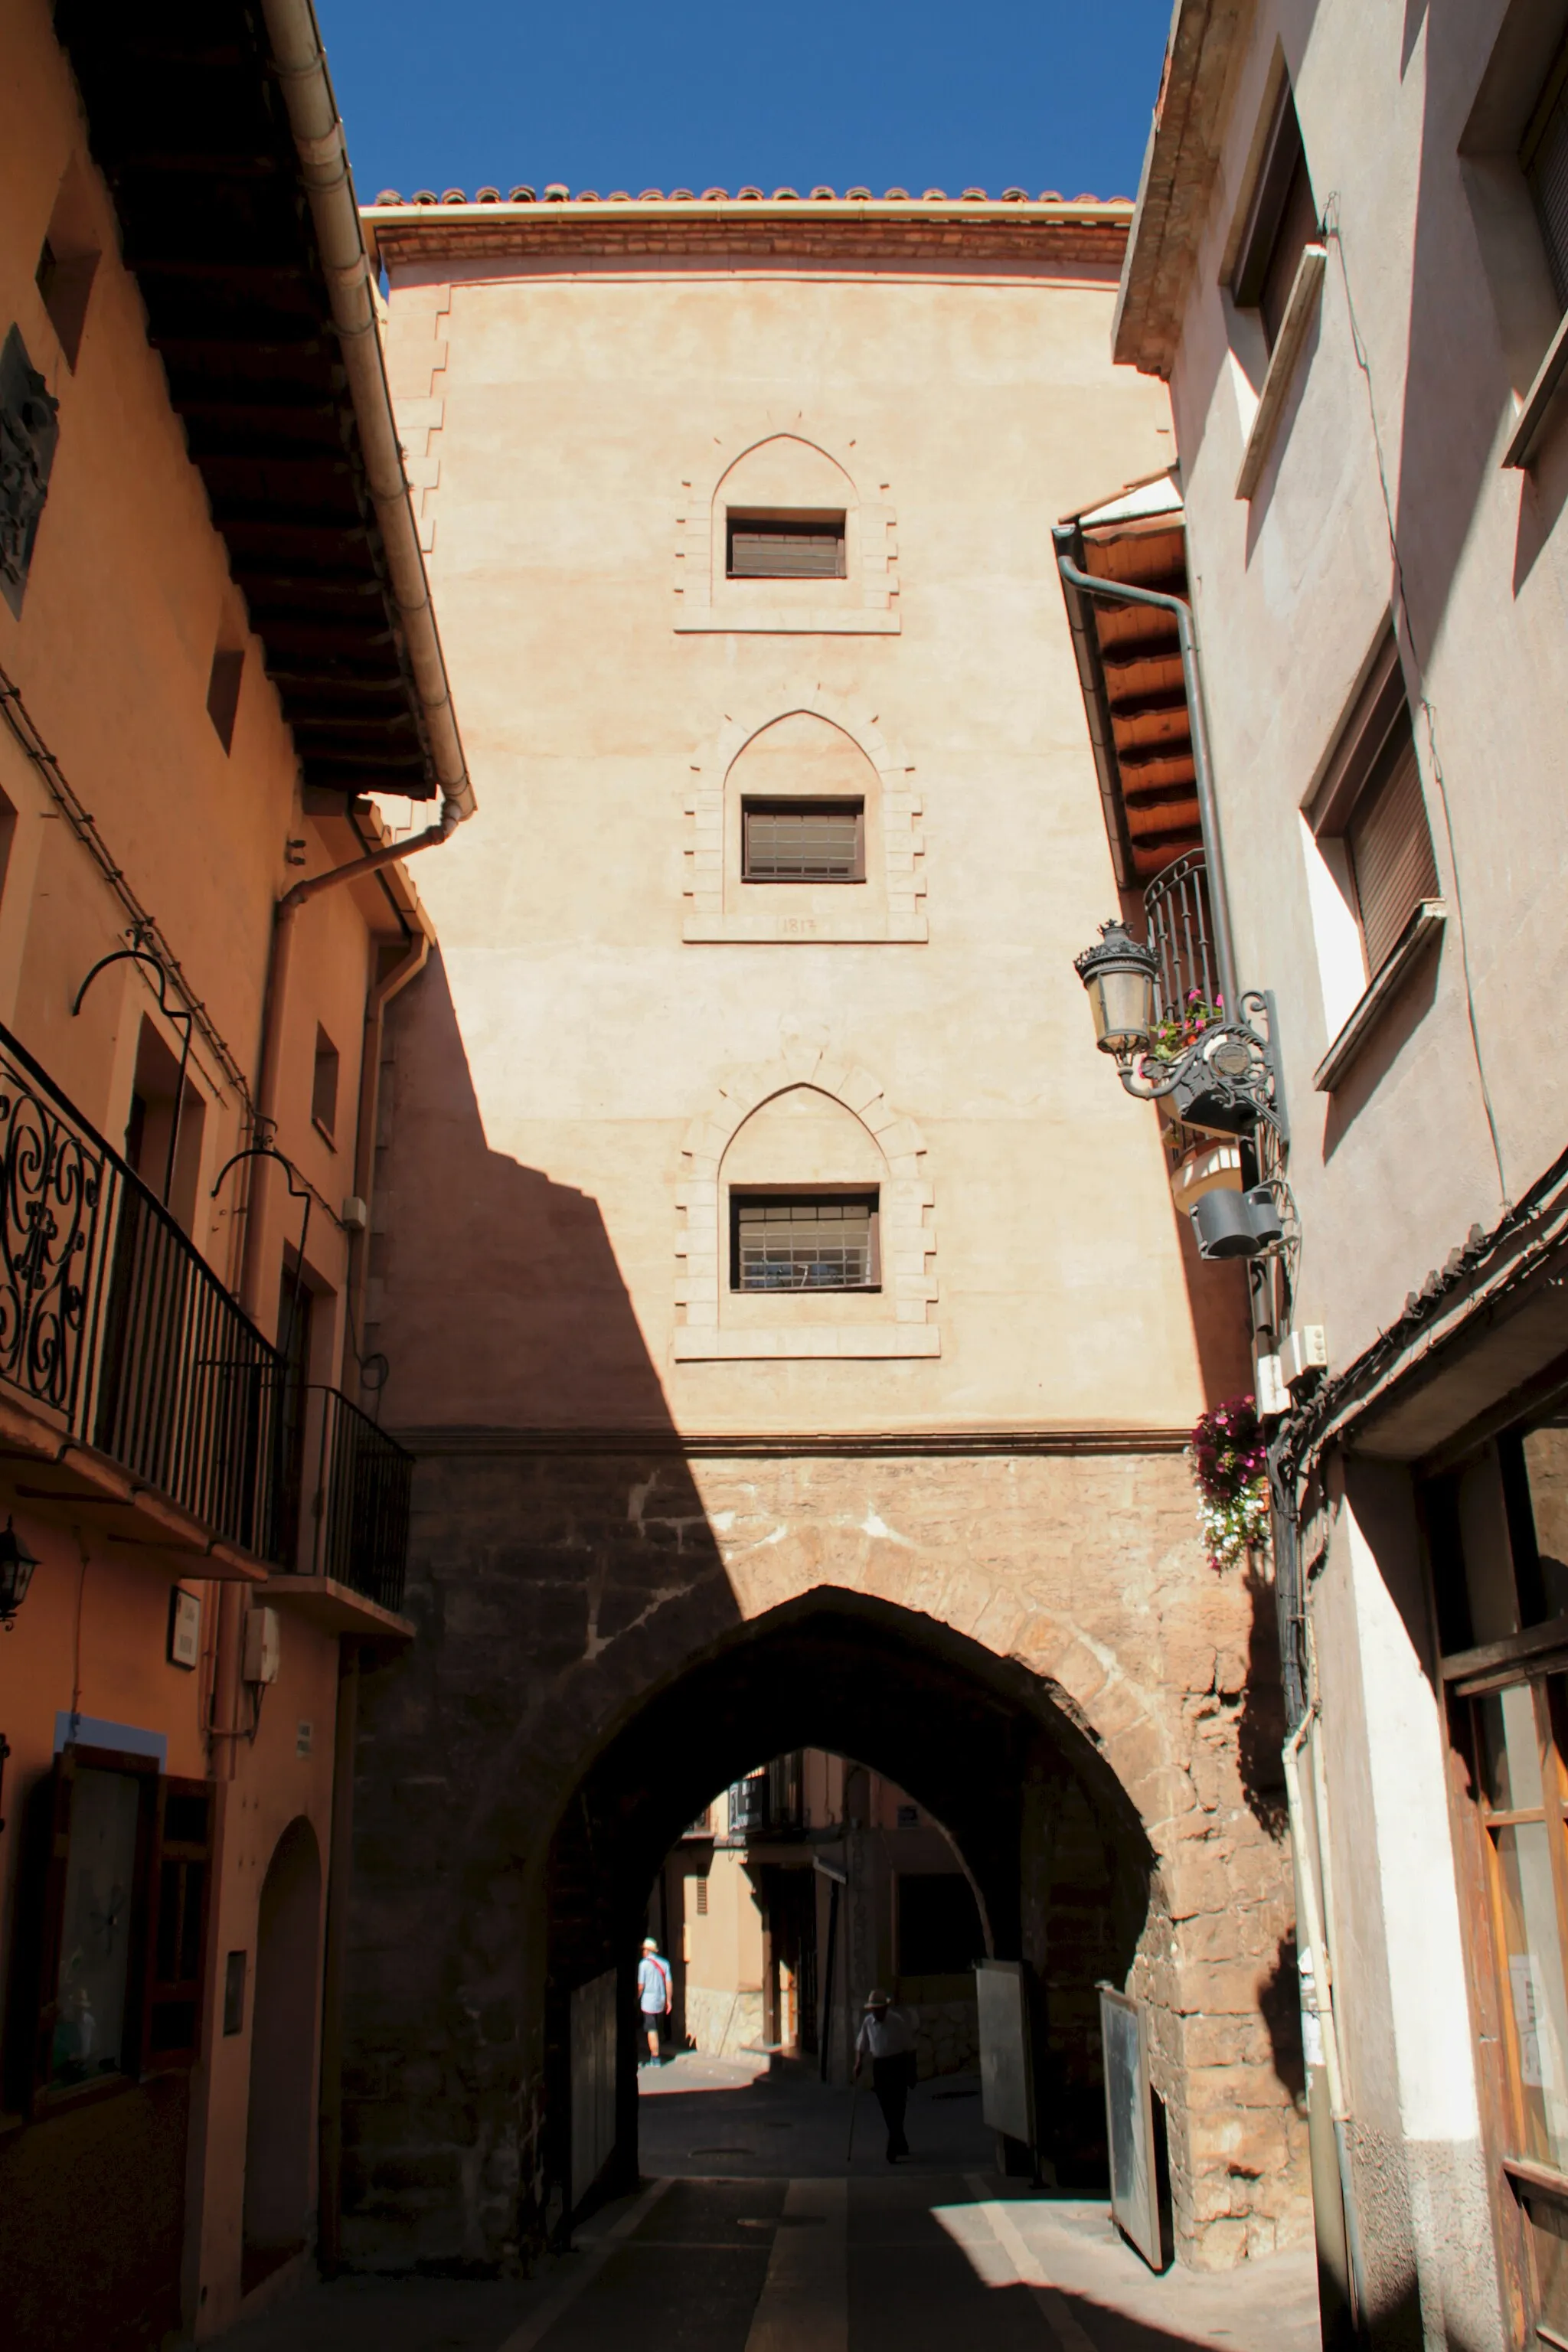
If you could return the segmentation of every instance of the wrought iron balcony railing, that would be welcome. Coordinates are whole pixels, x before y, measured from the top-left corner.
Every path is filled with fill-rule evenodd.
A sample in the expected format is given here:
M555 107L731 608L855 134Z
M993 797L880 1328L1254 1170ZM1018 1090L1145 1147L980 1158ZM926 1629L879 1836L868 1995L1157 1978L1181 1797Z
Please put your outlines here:
M277 1566L295 1565L306 1461L317 1473L303 1571L327 1575L394 1609L401 1600L412 1458L335 1390L290 1391L286 1360L248 1319L168 1212L13 1036L0 1032L0 1379L68 1435L106 1455L217 1538Z
M1200 1008L1216 1016L1222 1005L1213 944L1205 854L1201 848L1185 853L1163 869L1144 893L1148 944L1156 956L1155 990L1157 1017L1163 1022L1182 1022Z
M402 1601L408 1542L413 1457L339 1391L325 1387L308 1390L305 1425L308 1453L314 1433L315 1490L300 1564L302 1571L329 1577L395 1612Z

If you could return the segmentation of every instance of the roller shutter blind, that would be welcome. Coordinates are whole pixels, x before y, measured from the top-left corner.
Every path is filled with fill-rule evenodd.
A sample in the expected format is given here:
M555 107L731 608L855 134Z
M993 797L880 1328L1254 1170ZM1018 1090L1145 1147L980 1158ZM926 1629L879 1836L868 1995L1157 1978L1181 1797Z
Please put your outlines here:
M1520 159L1543 237L1550 272L1560 308L1568 310L1568 47L1564 46L1549 77L1520 151Z
M1369 980L1378 972L1421 901L1438 896L1438 882L1408 712L1402 709L1346 824L1346 838L1355 885Z
M845 574L845 516L798 514L776 517L732 515L729 518L728 572L733 578L843 578Z

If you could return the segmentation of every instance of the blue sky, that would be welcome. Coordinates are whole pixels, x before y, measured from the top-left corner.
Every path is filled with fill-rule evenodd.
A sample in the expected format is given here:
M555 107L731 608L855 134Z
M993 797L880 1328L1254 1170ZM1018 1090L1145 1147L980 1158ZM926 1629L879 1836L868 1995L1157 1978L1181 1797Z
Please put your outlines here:
M799 0L789 9L679 0L661 9L621 0L550 6L489 0L316 0L362 201L382 190L563 183L597 190L755 185L907 187L1060 190L1064 194L1134 194L1170 18L1170 0L993 0L973 7L930 0Z

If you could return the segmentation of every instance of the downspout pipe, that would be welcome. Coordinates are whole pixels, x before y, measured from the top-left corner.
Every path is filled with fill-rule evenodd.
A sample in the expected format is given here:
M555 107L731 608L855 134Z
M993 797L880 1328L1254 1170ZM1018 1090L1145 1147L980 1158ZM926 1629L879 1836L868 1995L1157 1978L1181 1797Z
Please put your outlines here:
M358 425L363 459L437 781L460 820L472 814L476 802L468 778L406 480L403 451L395 420L375 313L374 281L353 184L343 133L311 0L262 0L262 13L300 166Z
M440 821L405 842L391 844L298 882L277 902L271 946L255 1114L258 1139L269 1140L277 1127L277 1102L293 943L300 910L311 898L449 839L462 818L457 800L446 801ZM260 1213L267 1182L267 1162L258 1160L253 1167L247 1207L239 1295L242 1309L255 1320L259 1320L264 1218Z
M1074 559L1079 537L1073 525L1053 529L1058 570L1065 583L1079 594L1108 603L1149 606L1170 614L1175 621L1189 717L1201 836L1205 852L1218 981L1226 1007L1233 1012L1239 1006L1239 992L1229 912L1227 890L1207 734L1194 622L1190 604L1178 596L1090 575Z

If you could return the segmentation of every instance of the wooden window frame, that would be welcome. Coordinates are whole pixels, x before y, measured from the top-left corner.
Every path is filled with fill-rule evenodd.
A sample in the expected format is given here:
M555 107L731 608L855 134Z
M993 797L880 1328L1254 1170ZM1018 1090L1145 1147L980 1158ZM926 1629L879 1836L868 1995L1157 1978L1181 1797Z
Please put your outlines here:
M1426 908L1441 907L1440 887L1412 715L1393 629L1387 629L1305 814L1318 844L1334 844L1344 869L1336 878L1353 913L1361 938L1366 990L1375 989L1380 974L1399 957L1405 938ZM1401 730L1407 735L1429 865L1428 888L1414 900L1374 962L1368 945L1367 919L1352 844L1352 829L1369 795L1388 786L1392 772L1385 763L1394 739Z
M741 882L763 887L834 887L867 882L865 797L742 797L741 803ZM854 870L844 875L791 876L754 872L750 866L750 819L754 815L839 815L853 810L856 819Z
M1271 330L1265 316L1265 295L1277 261L1290 193L1298 168L1303 173L1313 206L1314 232L1305 236L1292 261L1289 275L1293 280L1302 252L1314 241L1321 221L1290 79L1286 76L1278 97L1230 279L1231 295L1239 308L1258 312L1270 353L1279 337L1284 313Z
M725 509L725 579L730 582L844 581L847 576L847 509ZM751 529L774 530L781 535L835 536L837 543L837 568L831 572L737 572L734 567L734 543L737 531Z
M1553 116L1568 89L1568 38L1560 46L1532 108L1518 150L1518 163L1530 199L1531 211L1540 231L1549 275L1561 310L1568 313L1568 239L1560 250L1551 232L1534 173L1535 164Z
M155 1757L71 1743L62 1750L32 1795L29 1842L15 1914L12 2010L7 2054L11 2100L29 2121L121 2094L155 2074L189 2071L200 2054L214 1874L216 1788L212 1781L161 1774ZM78 2084L58 2084L52 2079L76 1776L82 1769L118 1774L138 1784L138 1822L129 1921L124 2032L117 2068ZM170 1807L201 1808L200 1835L191 1813L171 1819Z
M882 1291L879 1186L747 1182L730 1191L728 1211L730 1239L730 1291L737 1297L769 1297L776 1298L870 1296ZM762 1201L794 1202L803 1205L868 1202L869 1213L869 1242L867 1282L860 1284L826 1285L795 1289L747 1288L741 1280L740 1210L743 1204Z
M311 1090L311 1124L331 1150L336 1150L336 1125L342 1074L342 1057L338 1048L319 1023L316 1029ZM330 1066L331 1074L331 1101L324 1114L321 1106L321 1073Z

